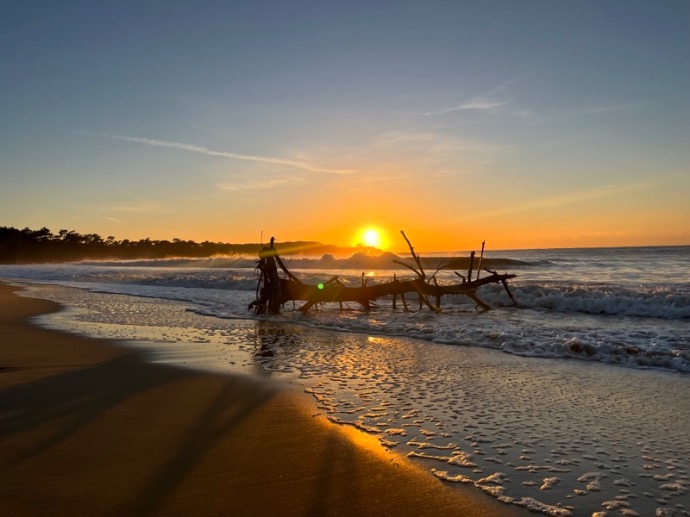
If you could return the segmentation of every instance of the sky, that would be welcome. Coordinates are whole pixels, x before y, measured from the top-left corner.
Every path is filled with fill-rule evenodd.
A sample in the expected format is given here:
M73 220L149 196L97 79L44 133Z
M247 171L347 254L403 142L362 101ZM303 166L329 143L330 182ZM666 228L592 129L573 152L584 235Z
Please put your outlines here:
M492 249L690 244L690 2L683 0L357 1L157 1L9 1L0 20L0 226L64 229L137 240L142 238L229 242L311 240L340 245L358 244L366 228L378 231L383 247L405 251L402 229L420 252L478 249L484 239Z

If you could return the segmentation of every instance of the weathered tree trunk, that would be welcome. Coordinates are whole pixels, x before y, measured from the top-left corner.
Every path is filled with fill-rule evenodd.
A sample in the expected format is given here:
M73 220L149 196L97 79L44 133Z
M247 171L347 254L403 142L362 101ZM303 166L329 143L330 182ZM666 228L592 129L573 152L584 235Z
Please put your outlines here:
M492 308L477 296L476 291L480 286L501 282L511 299L517 306L517 303L508 289L507 280L514 278L513 274L499 274L494 271L486 270L491 275L472 281L472 259L466 280L458 273L463 280L463 284L438 285L435 280L436 272L428 281L420 259L405 234L401 232L409 247L416 267L398 261L394 261L409 268L417 275L416 279L400 281L395 276L393 281L380 284L367 285L363 278L361 287L347 287L336 276L326 283L315 285L305 284L292 274L279 257L272 237L269 246L261 251L257 269L259 276L256 299L248 306L258 314L278 314L282 305L289 301L302 301L307 302L299 309L305 313L317 303L336 302L356 302L369 310L372 301L389 296L393 297L393 308L399 295L407 311L405 293L417 293L421 307L424 303L431 311L440 312L441 297L448 295L463 295L469 297L482 309L487 310ZM436 306L429 302L429 296L436 297ZM279 267L287 278L281 278L278 273Z

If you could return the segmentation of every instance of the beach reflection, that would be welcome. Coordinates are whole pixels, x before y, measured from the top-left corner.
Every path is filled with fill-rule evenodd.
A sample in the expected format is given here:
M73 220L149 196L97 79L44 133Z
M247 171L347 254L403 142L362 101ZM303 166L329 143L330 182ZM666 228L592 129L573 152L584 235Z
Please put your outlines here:
M675 506L680 515L688 515L690 480L690 440L686 432L690 425L690 408L683 394L690 390L690 377L573 361L529 359L477 348L440 345L401 338L359 335L260 322L255 327L255 362L266 375L289 374L300 380L330 421L365 432L371 437L422 464L442 480L470 484L495 497L552 516L588 515L605 507L623 508L631 515L653 515L658 508Z
M255 343L256 355L264 357L271 357L275 355L278 350L282 350L282 353L290 354L290 349L299 344L299 327L289 326L263 321L257 321L255 328Z
M301 343L302 328L295 325L289 325L265 321L256 321L254 326L252 355L259 372L263 375L270 376L295 373L295 363L289 358L295 354Z
M99 293L53 286L42 291L75 309L51 315L47 326L118 340L138 340L150 360L226 373L268 376L300 386L315 398L317 406L330 421L366 432L371 438L412 458L443 480L470 484L506 502L520 504L550 516L589 515L604 508L624 508L628 515L654 515L665 509L675 509L677 515L690 515L690 434L689 376L649 370L645 371L580 361L550 360L520 357L486 349L441 344L392 336L378 336L318 329L285 322L206 317L174 302Z

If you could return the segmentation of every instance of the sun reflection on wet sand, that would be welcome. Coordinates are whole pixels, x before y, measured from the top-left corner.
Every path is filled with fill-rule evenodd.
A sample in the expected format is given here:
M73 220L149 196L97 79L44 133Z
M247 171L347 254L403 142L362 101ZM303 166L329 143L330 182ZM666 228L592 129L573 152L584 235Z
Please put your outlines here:
M657 509L675 510L679 515L690 515L690 406L686 394L690 392L690 376L632 369L579 361L525 358L479 348L442 345L408 339L318 330L280 322L209 318L185 310L180 303L80 292L84 312L61 312L45 319L53 326L127 341L154 339L137 345L151 350L153 360L230 373L258 374L286 381L313 395L324 419L343 426L357 443L379 454L388 454L384 447L406 456L444 481L470 484L504 502L523 505L549 515L566 516L617 508L630 514L653 515ZM125 317L128 324L116 324L117 317Z

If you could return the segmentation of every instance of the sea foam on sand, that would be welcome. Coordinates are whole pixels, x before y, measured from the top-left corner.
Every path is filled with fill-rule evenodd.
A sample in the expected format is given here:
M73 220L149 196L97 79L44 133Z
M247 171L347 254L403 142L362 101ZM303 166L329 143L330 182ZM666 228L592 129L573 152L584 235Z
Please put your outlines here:
M143 341L153 360L179 363L189 367L274 376L301 383L316 399L319 407L332 421L378 435L383 446L392 447L424 465L443 481L469 483L507 503L520 505L553 516L586 515L690 515L690 377L684 374L621 368L596 363L559 359L553 360L519 357L485 349L443 345L402 338L325 331L269 321L205 318L174 302L80 292L70 304L70 289L52 286L37 290L53 289L55 298L81 310L44 317L43 324L110 338Z

